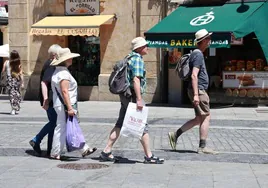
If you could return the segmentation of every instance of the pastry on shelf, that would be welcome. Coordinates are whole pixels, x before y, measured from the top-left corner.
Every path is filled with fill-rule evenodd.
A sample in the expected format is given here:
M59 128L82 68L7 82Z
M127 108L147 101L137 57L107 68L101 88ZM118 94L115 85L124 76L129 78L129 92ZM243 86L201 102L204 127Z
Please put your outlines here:
M232 89L228 88L228 90L227 88L225 92L226 96L232 96Z
M247 94L247 90L245 89L241 89L239 92L239 97L245 97Z
M260 96L261 98L265 98L266 96L265 90L264 89L260 89Z
M253 89L249 89L247 92L247 97L248 97L252 98L254 95L254 90Z
M259 98L260 97L260 93L261 93L260 89L255 89L254 92L254 97Z
M237 97L239 94L239 90L238 89L234 89L232 93L233 98L234 97Z

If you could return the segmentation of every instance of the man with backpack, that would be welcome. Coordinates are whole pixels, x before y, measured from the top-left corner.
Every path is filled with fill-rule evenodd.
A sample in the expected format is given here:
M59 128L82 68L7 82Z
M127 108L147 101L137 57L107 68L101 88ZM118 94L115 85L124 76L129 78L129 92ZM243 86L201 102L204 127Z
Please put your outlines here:
M47 116L49 121L40 131L34 138L29 141L29 143L33 148L35 152L39 155L41 155L41 151L40 144L43 138L48 134L47 147L47 155L49 158L52 147L52 143L53 141L54 130L56 126L57 116L56 112L53 107L53 103L52 96L53 96L51 86L51 79L54 72L55 68L54 66L50 66L50 64L55 57L57 53L58 50L62 47L56 44L52 44L48 50L49 55L49 59L44 63L41 73L40 78L40 87L39 94L40 104L45 111L46 109Z
M128 61L127 73L127 77L129 84L129 88L131 96L127 95L126 96L126 92L119 94L121 103L121 107L118 119L116 123L109 136L108 143L104 149L101 153L100 158L104 161L109 161L113 162L116 160L111 151L114 144L118 138L120 134L120 130L121 130L126 112L129 102L133 102L137 104L137 110L143 110L144 102L141 95L145 92L146 84L146 80L145 73L146 75L145 64L142 56L148 54L148 48L146 40L142 37L138 37L132 40L132 51L127 57ZM145 153L144 162L145 163L161 164L165 161L153 155L150 149L149 142L148 126L146 126L142 137L140 141L143 147Z
M204 58L203 52L209 47L211 39L211 34L205 29L201 29L195 33L195 41L197 45L197 49L192 52L189 58L189 72L190 70L189 78L188 95L193 104L195 112L195 118L187 122L183 125L175 132L169 132L168 135L171 147L175 150L178 137L183 133L187 131L197 125L201 126L199 131L200 137L198 153L211 154L217 154L217 152L213 150L206 147L206 141L208 134L210 119L210 112L209 97L206 91L208 89L209 81L208 75L205 63ZM183 75L187 75L186 73Z

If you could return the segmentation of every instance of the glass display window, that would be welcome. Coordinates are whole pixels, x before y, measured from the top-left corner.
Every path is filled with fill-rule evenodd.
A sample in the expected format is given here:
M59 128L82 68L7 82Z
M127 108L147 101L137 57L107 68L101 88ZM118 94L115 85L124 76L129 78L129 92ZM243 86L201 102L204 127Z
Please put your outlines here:
M76 80L79 86L97 86L98 84L98 77L100 73L100 39L99 37L91 36L83 36L85 37L77 36L69 36L68 41L71 52L80 54L80 57L76 58L73 59L73 64L70 68L70 71Z

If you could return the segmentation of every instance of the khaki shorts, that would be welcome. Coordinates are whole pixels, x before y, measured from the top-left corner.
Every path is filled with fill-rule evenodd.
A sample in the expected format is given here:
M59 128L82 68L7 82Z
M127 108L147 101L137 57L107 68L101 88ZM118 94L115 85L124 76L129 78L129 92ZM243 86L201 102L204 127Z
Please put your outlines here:
M198 90L199 94L199 99L200 101L198 106L194 106L195 114L196 116L205 115L210 115L210 103L209 105L210 100L208 95L206 91L204 90L200 90L200 89ZM192 103L194 96L193 90L189 89L188 90L188 95Z

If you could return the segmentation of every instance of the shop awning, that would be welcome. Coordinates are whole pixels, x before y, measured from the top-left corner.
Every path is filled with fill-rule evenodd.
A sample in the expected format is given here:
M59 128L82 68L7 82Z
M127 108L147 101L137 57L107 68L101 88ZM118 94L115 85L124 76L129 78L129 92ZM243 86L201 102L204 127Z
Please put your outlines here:
M231 3L220 6L192 7L181 6L144 34L149 42L151 47L192 48L194 45L194 33L199 30L204 28L211 32L215 32L212 36L212 42L211 47L230 47L231 38L232 32L236 38L241 38L250 33L255 32L256 36L261 38L262 40L266 39L266 53L268 53L268 36L265 34L268 29L268 18L266 13L265 15L265 9L268 10L267 3L265 2L253 2L249 3Z
M103 24L115 16L113 15L96 15L94 16L52 16L46 17L38 22L32 25L31 28L30 34L33 35L51 35L66 36L70 35L77 36L75 35L86 36L93 36L91 35L98 36L99 34L99 27Z

